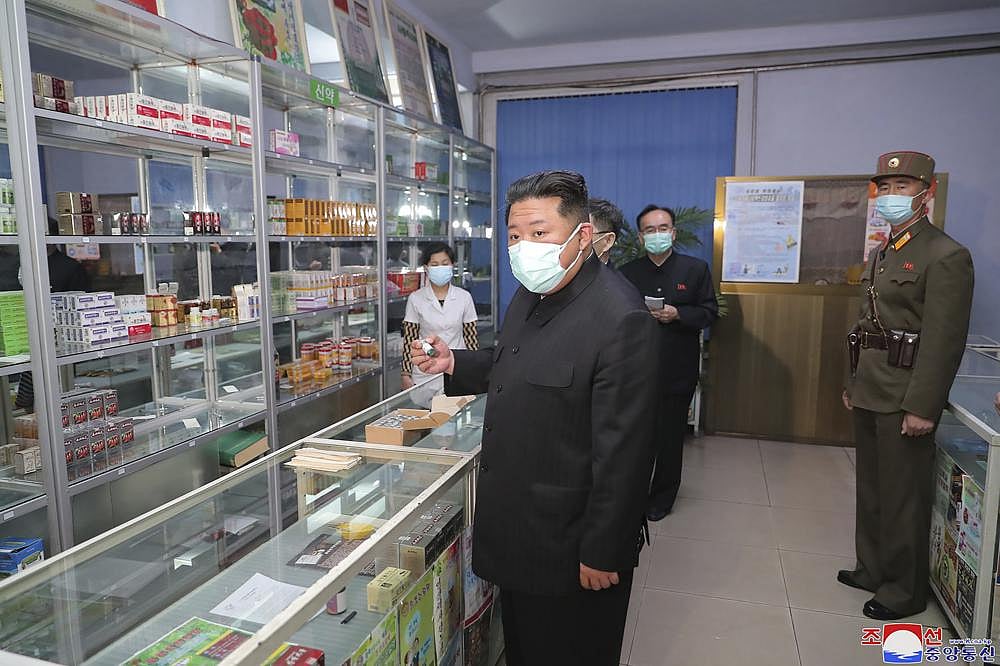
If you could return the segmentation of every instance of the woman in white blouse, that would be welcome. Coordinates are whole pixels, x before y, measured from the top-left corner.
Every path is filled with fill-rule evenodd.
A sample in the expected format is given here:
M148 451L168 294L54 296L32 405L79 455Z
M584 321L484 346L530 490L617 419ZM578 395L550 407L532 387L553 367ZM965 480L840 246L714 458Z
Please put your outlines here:
M471 294L464 289L453 285L455 254L453 249L445 243L433 243L424 248L421 255L421 263L428 276L427 283L408 297L403 325L403 347L402 386L406 390L430 377L412 365L410 358L411 342L434 335L441 338L452 349L479 349L476 324L478 318ZM434 394L443 391L443 381L439 376L428 388L427 403Z

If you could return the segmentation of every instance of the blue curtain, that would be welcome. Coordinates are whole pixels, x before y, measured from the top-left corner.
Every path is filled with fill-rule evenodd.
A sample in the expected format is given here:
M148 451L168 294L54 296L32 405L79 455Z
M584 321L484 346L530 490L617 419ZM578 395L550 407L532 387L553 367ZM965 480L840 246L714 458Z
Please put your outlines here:
M506 251L503 198L507 187L517 178L546 169L570 169L584 174L592 197L609 198L623 210L627 223L634 227L635 215L650 202L675 208L690 206L714 209L715 177L734 175L737 95L736 87L713 88L501 101L497 113L497 143L500 208L498 218L500 321L518 285L511 273ZM711 263L712 229L709 223L700 232L701 246L684 250Z

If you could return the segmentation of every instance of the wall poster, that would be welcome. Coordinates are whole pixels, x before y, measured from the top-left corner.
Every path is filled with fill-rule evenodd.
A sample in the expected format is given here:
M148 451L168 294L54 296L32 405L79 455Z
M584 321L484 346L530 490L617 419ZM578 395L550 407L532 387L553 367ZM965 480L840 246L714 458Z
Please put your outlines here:
M370 5L367 0L332 0L331 7L333 22L337 35L337 41L349 86L354 92L386 104L390 103L376 39L374 20Z
M425 30L424 35L434 89L438 107L440 123L456 129L463 133L461 113L449 48Z
M731 182L726 184L726 228L723 251L723 281L746 282L798 283L801 247L804 181L759 181L755 182Z
M230 13L234 30L235 44L253 54L257 54L281 64L302 71L309 72L309 64L302 11L299 0L230 0Z
M389 0L384 5L390 39L396 63L396 73L404 109L428 119L434 119L433 106L428 89L423 48L421 44L421 30L417 23L404 13Z

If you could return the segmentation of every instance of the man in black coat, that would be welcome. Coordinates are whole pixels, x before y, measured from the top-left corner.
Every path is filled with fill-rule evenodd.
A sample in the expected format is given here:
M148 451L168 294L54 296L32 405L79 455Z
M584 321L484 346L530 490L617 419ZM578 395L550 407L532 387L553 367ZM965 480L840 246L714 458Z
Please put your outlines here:
M662 300L662 307L651 309L650 315L658 322L662 364L659 374L660 392L657 458L646 515L651 522L661 520L671 511L681 483L683 443L687 430L689 408L699 379L700 333L717 318L718 307L708 263L697 258L679 254L672 249L676 237L675 216L671 209L650 204L637 216L637 226L647 254L621 267L621 274L635 285L643 296Z
M522 285L507 309L503 327L493 350L451 352L438 338L429 339L437 353L432 359L414 342L412 360L427 373L446 372L446 391L452 395L487 393L474 533L473 564L476 574L500 586L507 659L509 666L573 664L618 665L634 566L638 563L653 455L652 446L659 344L656 327L637 292L600 262L592 249L586 184L579 174L558 171L538 173L515 182L507 192L507 232L512 271Z

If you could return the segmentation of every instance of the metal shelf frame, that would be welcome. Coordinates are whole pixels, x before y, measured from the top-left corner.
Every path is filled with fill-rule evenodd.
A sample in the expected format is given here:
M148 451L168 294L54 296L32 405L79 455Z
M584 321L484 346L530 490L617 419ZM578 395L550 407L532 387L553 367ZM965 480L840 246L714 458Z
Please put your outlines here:
M401 300L388 298L387 263L390 244L457 240L451 224L454 196L487 200L495 208L495 192L472 192L452 186L456 147L474 150L477 161L490 154L491 184L495 191L495 156L492 149L430 121L340 88L341 104L335 109L310 98L312 77L266 62L157 16L111 0L75 4L57 0L0 0L0 20L10 36L0 44L6 103L0 103L0 140L9 144L18 219L18 234L0 237L0 244L18 247L22 263L31 360L0 366L0 378L32 372L42 451L41 495L0 510L0 523L45 512L47 558L74 546L73 497L148 468L190 449L212 445L222 434L263 423L274 451L279 441L279 420L310 403L363 382L378 382L379 398L389 397L385 375L399 367L385 357L388 306ZM194 340L202 340L206 402L216 403L233 397L219 394L219 365L228 358L216 340L222 334L258 331L263 384L247 390L249 416L116 467L70 483L64 459L60 399L73 365ZM148 294L156 290L154 246L187 245L196 253L200 298L212 296L212 243L252 243L261 295L259 320L198 329L155 329L150 336L125 343L67 349L56 344L49 298L47 251L51 245L82 244L139 247L146 263L142 286ZM150 162L156 160L190 167L194 209L209 210L209 172L231 172L252 180L252 201L247 201L254 231L213 236L150 235L140 236L48 236L39 145L134 160L140 206L151 211ZM255 141L250 148L210 142L33 107L31 45L72 54L78 60L130 72L131 91L142 91L146 75L186 91L187 98L174 101L202 103L202 93L224 82L226 94L245 95ZM448 235L388 238L383 222L374 236L331 237L270 235L267 200L269 177L285 177L289 196L296 177L325 182L329 199L367 197L378 208L379 220L387 219L387 189L408 188L442 196L440 215ZM349 323L349 313L360 306L374 312L374 321L362 324L379 342L380 362L337 383L293 399L280 399L275 382L268 381L276 351L276 325L291 326L296 357L298 324L329 319L334 335L359 327ZM292 262L295 247L306 242L330 247L333 271L340 268L340 246L373 247L379 287L379 298L321 310L283 314L272 312L269 274L274 246ZM286 130L294 130L292 118L305 108L317 116L325 108L327 145L322 159L283 156L267 151L264 106L282 111ZM415 157L418 142L449 153L449 184L443 184L386 174L386 134L411 140ZM339 155L340 121L352 131L372 129L374 162L369 169L365 151L360 159ZM282 509L277 467L269 476L269 532L278 533L287 517ZM162 355L150 353L153 400L167 398ZM496 321L496 247L491 250L492 312ZM99 4L114 4L113 14L100 11ZM154 430L162 416L143 425ZM247 348L240 357L257 356Z

